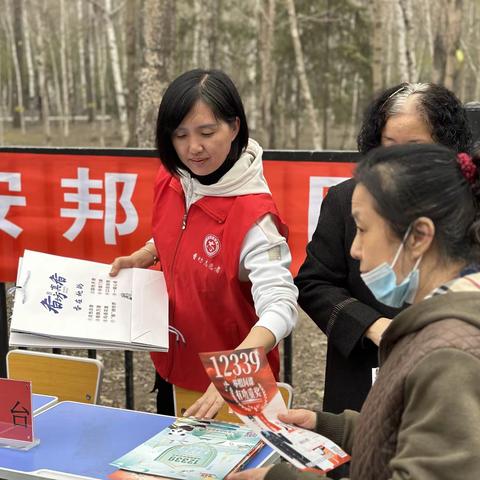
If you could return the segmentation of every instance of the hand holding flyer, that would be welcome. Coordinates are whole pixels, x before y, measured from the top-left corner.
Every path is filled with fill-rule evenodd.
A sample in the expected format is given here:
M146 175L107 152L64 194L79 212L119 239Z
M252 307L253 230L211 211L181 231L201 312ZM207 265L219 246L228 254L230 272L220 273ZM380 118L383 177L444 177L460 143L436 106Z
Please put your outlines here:
M265 442L280 453L285 458L298 468L318 468L321 474L327 472L348 461L350 457L338 445L321 435L278 420L278 414L287 412L287 409L267 360L264 349L260 347L247 349L217 352L201 353L200 357L208 375L228 405L248 427L260 435Z

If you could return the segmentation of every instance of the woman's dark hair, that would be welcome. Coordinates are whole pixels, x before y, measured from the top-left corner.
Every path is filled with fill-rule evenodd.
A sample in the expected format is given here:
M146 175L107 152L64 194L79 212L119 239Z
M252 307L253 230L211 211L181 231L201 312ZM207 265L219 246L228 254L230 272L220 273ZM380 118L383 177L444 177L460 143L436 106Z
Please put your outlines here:
M409 96L414 95L418 97L416 107L419 113L429 127L434 141L451 149L458 153L463 152L470 153L472 141L472 135L465 111L462 104L455 94L443 86L431 83L408 83L404 82L382 92L369 104L365 111L361 128L357 140L358 150L363 154L381 145L382 132L388 119L396 114L401 113L403 104Z
M223 72L219 70L210 70L196 69L184 73L175 79L166 89L159 107L156 130L156 144L163 166L173 174L178 173L178 169L183 167L172 143L172 134L198 100L202 100L210 107L216 118L230 124L239 118L239 131L231 146L227 159L233 162L237 160L248 143L249 134L247 122L242 101L236 88L231 79Z
M462 171L455 152L440 145L428 144L411 144L377 148L368 153L358 164L355 174L356 181L364 186L374 198L376 210L389 224L396 236L403 238L409 226L421 216L429 217L435 225L435 240L437 246L445 258L457 260L476 261L480 260L480 229L479 208L480 194L478 170L480 162L478 158L472 160L476 166L473 185L468 182Z

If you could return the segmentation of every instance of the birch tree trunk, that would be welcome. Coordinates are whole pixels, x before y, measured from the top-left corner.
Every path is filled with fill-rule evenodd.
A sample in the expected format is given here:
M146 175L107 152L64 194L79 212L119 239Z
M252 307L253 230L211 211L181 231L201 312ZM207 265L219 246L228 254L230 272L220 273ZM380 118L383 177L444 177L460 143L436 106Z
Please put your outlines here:
M386 39L385 40L386 45L385 58L385 65L383 83L381 88L391 85L393 57L393 20L394 12L392 12L392 0L385 0L385 26L384 31Z
M4 22L4 26L10 45L13 64L13 69L15 77L15 88L12 89L12 104L13 128L20 128L22 133L25 133L24 105L23 94L23 84L21 70L21 55L22 33L21 31L22 25L21 21L22 17L22 10L23 2L20 0L17 2L13 2L13 22L12 15L10 11L9 2L5 2L5 15L1 17Z
M454 91L458 87L457 82L460 72L461 66L457 60L456 53L460 46L460 41L462 29L463 13L463 0L449 0L447 16L448 27L446 33L446 60L444 86Z
M399 80L402 82L409 82L409 75L407 58L406 45L406 30L405 23L403 17L403 13L400 5L399 0L396 0L395 3L396 21L396 25L398 37L398 62Z
M263 134L258 126L259 111L258 106L259 92L257 75L258 71L257 66L257 57L261 58L260 35L260 21L259 17L260 13L260 0L253 0L251 7L252 9L248 22L254 32L259 33L256 35L252 35L248 44L247 78L248 82L248 93L245 100L245 105L246 113L249 123L249 128L255 137L264 144L264 138L256 136Z
M323 135L322 144L322 148L327 149L328 147L328 124L330 104L330 90L329 86L330 82L330 42L331 20L329 16L327 16L327 23L324 29L325 40L324 43L324 57L323 80L322 90L323 102L323 126L322 131ZM331 7L330 0L326 0L326 11L329 12Z
M459 61L460 67L459 77L457 80L455 91L459 97L464 103L469 100L467 91L468 71L467 67L469 52L464 39L469 39L470 41L475 38L475 31L477 27L476 18L476 5L472 2L468 2L465 6L465 25L463 29L464 33L459 42L459 47L464 57Z
M2 90L0 88L0 145L4 145L4 115L6 111L4 108L4 98ZM2 78L2 66L3 68L2 62L0 62L0 78Z
M304 99L308 117L312 130L312 135L313 145L315 149L322 149L321 138L321 134L314 106L310 88L307 77L301 42L297 22L294 0L286 0L291 35L295 52L296 66L300 84L301 94Z
M283 74L280 79L279 76L280 76L277 72L277 83L280 82L280 90L279 101L276 102L275 115L275 122L278 126L277 130L280 134L276 135L278 143L284 148L286 148L286 133L287 129L286 114L286 104L288 100L288 84Z
M26 65L27 69L28 87L27 91L28 93L27 109L31 112L34 108L35 92L35 74L34 70L31 46L30 25L27 14L27 10L31 10L31 4L30 6L26 3L24 3L24 7L22 10L22 28L24 35L24 48ZM27 2L27 0L23 1Z
M272 97L274 86L274 72L275 68L272 59L272 53L274 41L275 20L276 0L262 0L260 9L259 40L260 74L261 74L260 83L260 102L262 138L264 143L265 148L272 148L271 144L272 140Z
M426 0L422 3L423 5L423 9L425 21L425 33L427 37L428 50L431 58L432 60L434 56L434 37L432 28L431 13L431 4L430 0Z
M137 40L136 42L137 12L140 4L135 0L127 0L126 4L125 21L126 43L126 76L127 98L127 111L129 135L128 148L138 147L135 129L136 125L137 91L137 87L136 83L138 62L137 61Z
M212 19L215 15L214 8L214 4L213 0L193 0L193 16L192 61L192 68L210 68L210 57L209 53L210 47L210 41L212 34Z
M222 15L222 10L223 0L210 0L210 16L208 29L210 33L209 38L209 46L208 50L209 54L209 64L211 68L218 68L218 46L220 33L219 28L220 19Z
M170 82L174 56L175 34L174 28L175 24L176 8L174 0L144 0L142 15L142 26L141 31L143 52L142 67L140 71L138 86L137 126L136 130L138 146L145 148L154 147L155 129L158 107L163 93Z
M4 111L3 102L4 101L0 100L0 145L4 145L5 141L4 136Z
M401 19L403 20L405 36L405 53L407 65L408 80L415 83L418 79L416 64L414 34L413 30L411 4L409 0L398 0L401 14Z
M85 56L85 24L82 0L77 0L76 7L78 22L77 34L78 58L79 83L80 99L80 106L83 113L87 108L87 80Z
M456 57L456 52L459 47L462 23L463 9L463 0L438 0L438 15L437 28L434 43L434 54L433 61L434 67L433 76L434 82L442 84L448 88L453 89L459 71L459 67Z
M88 26L86 38L86 55L85 60L86 78L87 82L86 85L88 121L92 123L96 120L96 83L95 81L96 77L95 73L96 69L95 46L95 22L93 12L93 6L89 3L85 4L87 21Z
M193 27L192 44L192 68L199 68L200 64L200 47L201 23L199 20L202 13L202 0L193 0L193 22L192 29Z
M106 81L107 61L105 33L103 29L103 24L99 22L95 22L95 49L96 53L95 57L97 62L96 68L98 77L98 98L100 109L100 114L98 119L99 121L99 136L101 147L105 146L105 131L106 109Z
M40 0L36 3L40 14L34 16L37 34L36 37L36 44L37 44L35 60L38 76L39 101L40 115L42 121L46 144L49 145L51 141L50 114L48 91L46 79L46 60L45 55L46 49L44 40L45 36L45 27L44 23L46 18L45 5L45 0Z
M62 96L63 135L66 137L69 136L70 105L69 104L68 77L67 71L66 36L66 25L65 0L60 0L60 68L61 74Z
M78 90L77 86L78 78L74 73L73 59L73 55L70 54L70 50L72 46L70 39L70 31L67 27L66 36L66 66L67 82L67 86L69 105L70 121L74 123L75 121L75 114L78 108L78 96L77 94Z
M384 84L383 75L383 63L385 58L385 54L383 46L385 42L385 30L384 26L385 20L385 10L383 7L386 0L372 0L370 4L370 17L372 21L372 30L371 38L372 58L371 66L372 76L372 88L373 92L378 92L382 89Z
M55 103L55 109L58 116L63 116L62 93L60 82L60 78L58 66L53 45L53 40L51 36L47 36L46 40L48 43L48 49L50 58L50 62L52 67L53 87Z
M476 54L472 54L472 56L476 61L476 73L474 77L474 85L473 100L478 101L480 100L480 77L479 73L480 59L480 48L478 48L480 41L480 33L476 27L475 31L474 40L477 46ZM475 20L474 25L478 25L477 21L480 21L480 16L477 9L475 15Z
M125 95L121 73L120 61L116 36L112 18L112 7L111 0L105 0L105 13L104 15L111 69L112 70L113 84L114 88L120 126L120 130L122 142L125 146L128 142L128 134L127 111ZM147 15L152 15L152 12L147 12Z
M353 83L352 95L351 116L350 122L348 124L347 134L345 135L345 139L342 146L344 150L346 142L353 145L355 144L356 130L356 122L358 113L359 95L359 75L357 71L354 76Z
M301 114L299 110L295 110L295 114L294 118L295 118L294 128L293 133L294 131L294 139L293 144L295 149L299 149L300 145L300 134ZM297 74L295 85L295 93L296 97L294 105L300 105L302 96L301 87L300 81Z
M234 55L232 52L232 47L231 36L230 32L226 31L225 40L222 44L220 53L221 55L221 68L228 72L232 71L233 65L232 59Z

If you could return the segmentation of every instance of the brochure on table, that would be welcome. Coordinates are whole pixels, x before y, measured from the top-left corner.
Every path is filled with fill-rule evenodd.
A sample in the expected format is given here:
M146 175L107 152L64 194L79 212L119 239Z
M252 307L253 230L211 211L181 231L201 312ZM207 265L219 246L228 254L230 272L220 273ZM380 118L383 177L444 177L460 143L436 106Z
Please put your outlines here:
M248 427L259 434L263 440L297 468L318 468L323 474L350 460L349 455L333 442L327 438L314 432L279 421L277 417L279 413L287 413L287 408L278 388L263 348L253 348L231 351L201 353L200 357L210 378L228 405Z
M138 478L123 470L161 476L163 478L187 480L195 480L201 478L221 479L230 473L242 467L263 444L256 434L244 426L211 420L198 420L194 418L179 418L173 424L120 458L110 464L122 469L109 476L113 479L123 479Z
M82 348L118 348L131 350L168 351L168 297L163 273L155 270L134 268L121 270L116 277L109 277L111 265L26 250L19 266L11 324L10 344L15 345L25 345L41 347Z
M23 450L27 450L38 444L39 440L34 438L33 426L31 382L0 378L0 447L5 447Z

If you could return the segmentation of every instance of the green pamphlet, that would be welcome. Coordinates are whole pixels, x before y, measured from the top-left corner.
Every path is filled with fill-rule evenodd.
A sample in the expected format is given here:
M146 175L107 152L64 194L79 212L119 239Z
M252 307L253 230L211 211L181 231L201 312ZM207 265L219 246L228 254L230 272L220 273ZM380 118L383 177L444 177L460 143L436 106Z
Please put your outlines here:
M171 425L156 435L123 456L111 463L120 469L175 479L188 480L201 479L222 479L231 472L240 468L262 445L260 438L253 432L244 426L210 420L199 420L192 418L179 418Z

